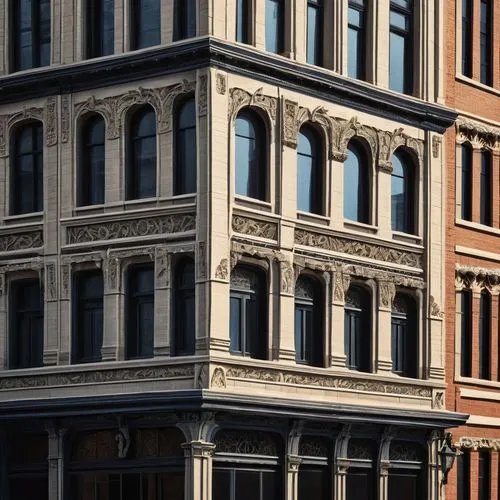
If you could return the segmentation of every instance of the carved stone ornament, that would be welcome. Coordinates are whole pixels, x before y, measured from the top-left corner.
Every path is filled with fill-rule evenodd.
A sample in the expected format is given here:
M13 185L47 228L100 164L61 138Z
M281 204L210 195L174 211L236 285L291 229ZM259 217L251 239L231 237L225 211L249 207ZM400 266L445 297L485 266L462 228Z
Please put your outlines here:
M500 269L492 269L469 266L465 266L458 264L456 265L455 284L456 290L469 289L479 291L486 289L495 294L500 292Z
M379 303L380 307L388 310L392 310L393 304L394 299L396 294L396 289L394 283L385 281L378 282L379 298Z
M198 103L198 116L205 116L207 113L207 108L208 86L208 79L207 75L201 75L199 79Z
M66 94L61 96L61 140L63 143L67 143L69 139L71 131L70 110L70 96Z
M456 446L463 449L472 449L476 451L480 449L488 449L496 451L500 451L500 438L486 438L470 437L466 437L462 436L459 441Z
M258 237L275 240L277 236L278 227L276 223L262 221L235 215L232 220L232 229L236 232L253 236Z
M444 392L442 391L436 391L433 398L432 407L434 409L440 410L444 408Z
M216 367L212 375L210 386L213 388L225 389L226 387L226 380L224 370L220 367Z
M49 97L46 102L45 109L45 134L46 146L49 147L54 146L57 142L58 137L57 122L57 102L56 97Z
M67 227L67 238L68 244L88 243L98 241L104 241L123 238L145 237L164 234L181 233L195 230L196 224L196 219L194 215L190 214L175 214L162 216L112 222L96 223L86 225Z
M421 269L422 267L422 254L414 252L401 250L386 246L363 242L358 240L350 240L346 238L337 236L333 236L307 231L300 229L295 229L295 243L299 245L314 247L335 252L348 254L381 261Z
M333 298L334 302L343 303L345 299L345 295L349 289L350 281L350 275L344 274L342 268L338 267L334 273L333 282Z
M207 257L206 252L206 246L205 242L199 242L197 246L197 255L196 257L197 263L198 279L206 279L206 261Z
M298 103L284 98L283 105L284 109L283 110L284 119L283 120L283 144L296 150L297 144L297 139L298 125L297 121L298 107Z
M45 269L45 287L47 300L57 300L57 295L56 272L56 264L52 262L46 264Z
M71 273L71 267L69 264L65 264L61 266L61 299L68 299L69 297L69 285Z
M441 147L442 142L442 138L440 136L434 135L432 138L432 149L433 157L437 159L438 158L439 158Z
M131 443L129 430L127 425L124 423L122 418L118 418L118 430L115 436L115 440L117 443L117 452L118 458L123 459L127 457L128 451Z
M90 112L99 114L104 118L105 122L106 138L111 140L119 138L120 134L120 123L119 110L120 104L119 97L109 97L101 99L96 99L93 95L85 101L76 104L75 107L74 115L76 119L85 114Z
M226 76L223 74L218 72L216 75L216 92L221 95L225 95L226 93L227 85L226 80Z
M231 241L231 257L230 266L232 270L244 255L257 258L262 260L262 266L267 268L271 261L283 262L284 261L288 262L288 258L279 251L255 245L254 243L248 244L241 243L236 241Z
M439 318L443 318L443 313L432 295L431 295L429 300L430 304L430 312L431 316Z
M10 130L17 124L26 120L36 120L44 123L44 109L40 107L31 107L29 108L25 108L21 111L8 115L0 115L0 157L8 156L9 136Z
M333 142L331 155L334 160L344 162L347 158L347 147L350 139L355 135L356 135L361 126L356 115L349 120L344 120L336 119L334 127Z
M280 263L281 281L281 292L290 295L294 295L295 291L295 274L292 265L288 262L284 261Z
M422 140L413 138L407 135L403 132L403 128L398 128L392 132L382 131L378 131L379 141L379 153L378 166L380 170L391 174L393 169L391 160L394 152L398 147L404 146L414 151L418 158L420 166L423 164L424 144Z
M0 252L7 252L39 248L43 246L43 232L40 230L36 230L32 231L19 233L11 233L0 235Z
M500 150L500 128L492 126L464 117L458 117L455 123L456 125L456 139L457 143L470 142L470 143L474 149L481 149Z
M167 247L157 247L155 254L155 264L156 288L167 288L170 284L170 269L171 261Z
M393 441L390 447L389 458L391 461L410 462L422 462L423 458L423 451L421 446L415 443Z
M2 297L5 295L6 289L5 276L5 272L1 271L0 272L0 297Z
M148 380L178 378L190 378L194 377L194 365L183 366L175 365L177 366L157 367L142 367L126 369L106 370L101 370L82 372L76 372L56 374L0 377L0 390L23 388L38 388L56 386L87 384L97 384L109 382L122 382L140 380Z
M266 432L247 430L221 430L215 435L216 454L223 453L249 455L278 456L278 448L276 440L272 434Z
M303 456L319 458L327 458L329 454L328 449L325 438L317 436L305 435L301 437L299 444L299 455Z
M263 92L263 88L260 88L252 94L241 88L230 88L229 93L230 100L229 107L229 115L230 121L232 121L240 109L246 106L252 106L260 108L263 110L269 115L273 122L276 121L278 102L277 98L264 95Z
M119 280L120 274L120 261L117 257L111 256L113 257L108 257L105 261L105 267L106 283L107 291L117 291L120 286Z
M224 258L220 260L220 262L216 269L215 274L215 278L217 279L226 281L228 279L229 273L229 266L228 259Z

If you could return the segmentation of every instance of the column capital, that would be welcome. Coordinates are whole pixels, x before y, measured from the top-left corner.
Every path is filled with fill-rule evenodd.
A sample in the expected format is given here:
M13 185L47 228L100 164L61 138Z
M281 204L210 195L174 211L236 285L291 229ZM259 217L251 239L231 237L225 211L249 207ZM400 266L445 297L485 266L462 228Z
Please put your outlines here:
M300 465L302 462L302 458L296 455L290 455L290 453L287 457L287 471L291 473L298 472Z
M193 441L182 444L181 446L184 450L184 454L186 458L207 458L212 457L216 447L215 444L200 440L196 440L198 441Z

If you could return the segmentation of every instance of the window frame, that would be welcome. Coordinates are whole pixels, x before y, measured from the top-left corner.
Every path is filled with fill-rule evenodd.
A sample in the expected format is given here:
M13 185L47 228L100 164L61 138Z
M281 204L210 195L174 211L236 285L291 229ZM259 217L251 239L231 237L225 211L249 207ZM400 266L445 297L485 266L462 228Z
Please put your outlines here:
M197 33L197 5L196 0L174 0L174 15L173 38L173 42L195 37ZM194 16L194 31L190 31L193 28L192 23L192 16Z
M413 72L414 60L414 42L413 38L414 34L413 3L414 0L408 0L408 7L405 7L398 3L398 0L390 0L390 8L389 17L393 12L396 14L405 16L408 20L408 29L403 29L392 24L389 18L389 88L394 91L409 95L413 94L415 85ZM404 38L405 42L405 46L403 66L403 90L394 89L391 84L391 66L390 62L392 54L390 35L394 34Z
M480 32L479 36L480 40L479 48L480 64L480 83L488 86L492 86L493 80L493 3L489 0L479 0L480 8ZM483 20L484 13L486 13L486 19ZM483 11L483 5L485 5L485 11Z
M457 500L471 500L470 480L471 472L471 462L470 451L467 449L461 449L462 454L457 456Z
M173 174L174 196L188 194L195 194L197 191L197 167L198 163L197 159L197 123L196 102L194 94L190 94L178 102L175 107L174 122L174 156L175 162L173 170ZM187 155L182 146L181 134L194 129L195 142L194 146L195 150L195 161L194 165L186 165L186 161ZM180 128L180 118L182 113L186 106L190 105L191 103L193 107L193 122L192 126ZM194 190L189 190L187 186L189 183L185 175L183 176L179 175L179 171L185 172L190 168L192 169L191 173L194 180Z
M473 151L472 146L467 141L460 145L461 153L461 219L463 220L472 221L472 200L473 178Z
M492 305L491 295L487 290L483 290L480 295L479 302L479 327L478 331L479 347L479 365L478 378L484 380L491 380L491 343L492 323L491 319Z
M473 24L474 20L473 11L473 4L474 0L462 0L461 25L461 48L462 52L461 57L461 71L463 75L471 79L473 75L472 53L473 51Z
M235 15L236 19L235 30L235 41L239 43L249 44L253 44L253 4L253 0L236 0L236 11ZM241 33L239 32L241 27Z
M417 234L417 225L416 214L418 213L417 200L418 179L415 162L409 153L405 149L398 148L393 153L391 159L397 157L403 169L403 176L396 175L393 168L391 175L391 228L393 232L398 232L413 235ZM404 198L403 202L404 208L403 226L395 227L392 197L392 180L397 177L403 180Z
M133 0L131 4L132 6L130 20L130 50L138 50L156 46L161 44L161 16L162 12L161 5L161 0L156 0L158 3L158 9L160 13L158 20L158 26L153 27L159 32L156 34L159 42L148 45L141 42L140 37L145 35L140 31L139 27L142 11L142 0Z
M419 374L418 360L419 334L419 328L415 302L414 298L404 293L397 292L395 297L391 313L391 350L392 372L402 377L409 378L418 378ZM401 300L406 308L406 312L398 311L397 300Z
M460 344L461 348L460 361L460 377L472 377L472 316L472 304L473 299L471 290L465 289L460 292L461 308L461 335Z
M492 226L492 206L493 202L492 198L493 192L492 186L493 182L493 167L492 156L490 152L486 150L482 150L480 154L480 223L487 226Z
M370 162L369 155L365 146L360 141L352 140L348 143L347 151L352 153L356 159L358 171L358 184L355 198L357 199L357 215L356 219L351 219L346 216L346 200L350 197L346 196L348 190L346 184L346 179L345 170L348 165L348 157L344 162L343 166L344 170L344 199L343 216L344 220L365 224L371 224L372 204L372 184Z
M492 477L491 470L491 463L492 465L491 455L489 450L478 450L478 482L477 480L478 487L478 500L491 500L491 481Z
M323 66L324 60L323 54L324 40L324 36L323 32L324 26L324 4L323 0L307 0L306 13L307 18L306 21L306 62L313 65L319 66ZM310 46L310 35L309 31L310 27L310 15L312 10L314 10L316 14L316 22L314 27L314 54L310 54L310 50L313 50Z
M366 4L366 0L348 0L348 17L347 28L348 32L347 39L347 43L349 43L349 34L350 30L356 32L357 38L356 63L356 75L351 74L350 69L350 49L348 44L347 49L347 73L349 77L365 81L367 77L367 63L366 50L367 28L367 24L368 8ZM360 18L360 26L355 25L349 21L349 10L352 10L358 11Z
M90 59L112 55L114 54L114 37L115 33L114 18L115 7L114 6L114 0L85 0L85 24L86 28L85 33L85 59ZM111 27L106 28L106 16L104 15L106 2L112 3L113 18L113 22ZM110 32L112 41L110 48L106 49L105 44L106 32Z
M265 26L264 24L265 35L264 39L265 43L265 51L276 54L283 54L285 50L285 25L284 27L285 19L285 0L265 0ZM273 31L274 35L272 38L268 31L268 27L270 27L272 22L268 17L268 9L271 4L278 6L278 16L273 26ZM271 39L277 40L276 46L271 47L269 43Z

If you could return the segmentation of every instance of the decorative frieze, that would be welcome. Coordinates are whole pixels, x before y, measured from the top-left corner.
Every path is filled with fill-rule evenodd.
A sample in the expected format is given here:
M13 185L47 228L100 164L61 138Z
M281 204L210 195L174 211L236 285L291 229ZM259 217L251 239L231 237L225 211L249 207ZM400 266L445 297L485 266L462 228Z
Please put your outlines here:
M26 250L43 247L43 230L33 230L33 231L14 233L11 232L6 234L0 235L0 252L8 252Z
M229 102L229 119L232 121L240 109L246 106L254 106L262 109L269 115L273 122L276 122L278 102L277 98L269 96L263 94L263 88L260 88L252 94L241 88L231 88L229 91L230 104Z
M455 442L455 446L462 449L472 449L476 451L480 449L487 449L495 451L500 451L500 438L488 438L472 437L468 437L462 436L457 444Z
M174 214L162 216L120 221L89 224L85 225L71 226L67 228L67 240L68 244L89 243L99 241L105 241L123 238L132 238L186 232L195 230L196 224L195 216L191 214Z
M482 289L486 289L490 291L490 293L500 293L500 269L494 269L482 268L457 264L456 266L455 285L456 290L459 291L465 288L480 292Z
M277 236L278 227L277 223L263 221L235 215L232 219L232 229L236 232L253 236L258 237L275 240Z
M478 149L500 150L500 128L492 126L464 117L458 117L455 123L456 125L456 141L460 144L469 141L473 148Z
M70 106L70 95L64 94L61 98L61 143L67 143L69 139L71 132Z

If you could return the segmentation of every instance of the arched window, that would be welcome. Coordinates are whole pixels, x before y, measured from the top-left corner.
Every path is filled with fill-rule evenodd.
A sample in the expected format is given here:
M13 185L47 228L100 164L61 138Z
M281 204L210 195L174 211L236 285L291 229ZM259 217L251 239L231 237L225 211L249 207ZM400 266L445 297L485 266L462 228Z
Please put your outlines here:
M235 150L236 182L235 190L237 194L265 201L267 197L267 142L265 139L265 126L262 120L253 112L249 110L243 110L238 114L235 124Z
M175 20L173 40L176 41L196 36L196 0L175 0L174 9Z
M132 8L131 11L131 49L135 50L160 44L161 40L161 0L133 0L130 4Z
M418 352L418 336L416 307L414 301L409 297L403 294L397 293L393 302L391 321L391 345L392 371L397 374L406 377L417 377L418 367L417 368Z
M344 164L344 218L358 222L367 224L371 221L369 219L370 207L370 185L368 159L365 151L358 143L351 141L347 150L347 158Z
M371 324L370 295L368 291L359 286L351 286L348 291L345 302L344 333L344 342L347 367L351 369L366 372L370 372L371 342Z
M82 128L81 134L78 183L77 190L77 202L78 206L82 206L100 204L104 203L105 175L105 126L103 117L96 114L86 120Z
M322 187L323 183L322 166L322 141L318 132L310 126L305 125L301 128L298 136L297 159L297 209L300 211L318 214L322 213Z
M156 168L157 156L156 133L156 122L155 113L151 107L147 106L139 109L131 116L127 160L126 183L126 188L127 200L154 197L156 194Z
M14 132L13 139L13 151L11 169L11 215L17 215L43 211L43 128L41 123L37 122L25 125L19 128Z
M265 359L267 348L267 326L266 302L267 298L265 276L261 271L249 267L237 266L231 274L230 293L230 349L232 353L259 359Z
M195 351L195 273L193 260L189 258L185 258L180 261L175 268L174 275L175 280L173 318L173 355L177 356L184 355L193 355Z
M391 177L391 210L392 230L412 234L414 231L414 203L415 179L412 162L408 155L403 151L397 150L392 157L392 163L393 171Z
M195 101L194 97L190 97L179 106L176 111L175 137L175 141L174 194L178 195L196 192L197 174L197 151L196 128L196 114Z
M318 283L314 280L305 276L300 276L296 282L295 293L295 354L297 362L318 366L323 366L323 327L322 329L323 317L321 303L321 289Z

